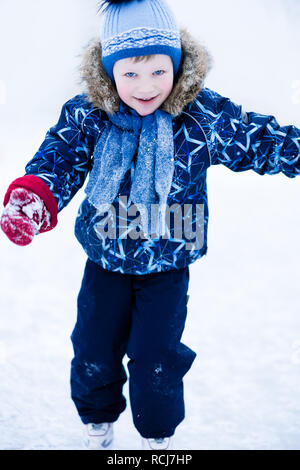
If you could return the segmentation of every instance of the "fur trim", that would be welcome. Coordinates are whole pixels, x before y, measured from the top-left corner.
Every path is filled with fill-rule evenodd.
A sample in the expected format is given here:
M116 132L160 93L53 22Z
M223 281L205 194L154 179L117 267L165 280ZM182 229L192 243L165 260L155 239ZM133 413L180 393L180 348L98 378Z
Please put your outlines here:
M176 117L181 113L184 107L194 100L203 87L205 79L212 66L212 57L206 48L202 45L185 29L181 27L182 62L172 91L161 107L162 110L167 112ZM113 83L107 75L102 65L102 50L100 40L92 40L88 45L85 50L82 57L82 63L80 68L81 76L81 80L85 85L88 99L95 107L99 108L109 114L119 111L120 99L116 89Z

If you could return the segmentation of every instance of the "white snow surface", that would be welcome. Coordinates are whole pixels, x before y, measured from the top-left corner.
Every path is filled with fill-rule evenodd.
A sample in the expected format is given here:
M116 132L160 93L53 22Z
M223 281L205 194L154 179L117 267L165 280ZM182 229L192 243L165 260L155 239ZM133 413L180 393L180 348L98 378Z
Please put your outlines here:
M208 190L210 217L208 240L208 255L190 266L189 312L182 340L198 354L184 380L186 418L177 428L175 449L300 449L300 405L299 400L300 380L299 243L300 237L299 180L279 175L262 177L250 171L236 174L220 166L208 169ZM73 354L70 336L76 320L76 299L80 287L86 256L73 234L74 220L84 195L83 188L59 215L59 225L52 231L37 236L29 247L17 247L0 232L1 276L0 321L0 449L68 449L81 449L82 425L70 396L69 380L70 364ZM275 115L281 124L299 124L299 103L292 96L292 88L300 77L299 61L295 64L299 48L299 9L294 1L212 1L200 9L198 0L189 0L191 7L199 9L199 16L186 14L186 2L174 1L174 7L186 24L189 18L196 31L200 17L207 15L201 33L214 53L217 69L206 82L208 86L253 110ZM74 95L74 71L64 67L64 54L68 53L69 42L60 50L52 44L55 27L52 23L40 41L49 35L49 48L59 59L60 72L46 94L40 67L31 63L21 72L27 81L40 75L42 79L36 94L28 94L20 81L16 96L8 93L6 101L1 101L0 175L1 201L10 182L23 174L25 165L38 149L47 129L57 121L64 91L57 95L56 90L67 85L66 100ZM83 11L87 22L96 32L93 1L56 0L45 6L50 25L62 3L69 14L64 31L75 21L84 23ZM139 449L140 437L132 423L127 383L123 389L129 404L115 426L117 449ZM8 23L13 20L13 12L23 4L18 0L9 7L7 1L3 3ZM245 54L237 54L239 50L248 52L255 71L251 77L244 68ZM246 22L254 20L255 35L241 34ZM23 29L13 32L19 38L20 56L24 59L23 44ZM27 1L27 17L37 2ZM11 83L7 70L0 80ZM14 43L0 42L13 52ZM235 69L234 57L241 60L242 66ZM14 55L10 62L13 70L17 61ZM42 46L34 52L45 56ZM267 37L262 48L262 31ZM63 33L58 27L57 35L60 40ZM267 8L272 4L271 12L266 18ZM240 41L230 41L235 33ZM248 86L252 79L254 83L250 93ZM90 36L85 29L80 35ZM288 26L289 36L283 33ZM90 6L87 12L83 4Z

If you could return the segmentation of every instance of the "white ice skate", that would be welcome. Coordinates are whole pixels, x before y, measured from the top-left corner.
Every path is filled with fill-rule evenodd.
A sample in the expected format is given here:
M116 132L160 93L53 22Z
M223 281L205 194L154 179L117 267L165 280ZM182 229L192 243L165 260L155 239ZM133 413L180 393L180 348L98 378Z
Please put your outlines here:
M174 443L174 439L172 435L171 437L159 438L142 438L142 450L169 450L173 449Z
M85 425L84 432L84 445L87 450L111 450L113 447L113 437L114 439L113 430L113 423L102 423L98 424L90 423Z

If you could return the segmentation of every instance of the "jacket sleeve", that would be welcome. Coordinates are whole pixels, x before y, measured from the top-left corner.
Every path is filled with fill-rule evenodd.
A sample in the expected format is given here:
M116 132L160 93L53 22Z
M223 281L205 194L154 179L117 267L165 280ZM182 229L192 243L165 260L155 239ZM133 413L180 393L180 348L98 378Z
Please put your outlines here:
M300 174L300 130L293 125L281 127L274 116L242 111L242 106L236 104L229 99L209 90L209 96L214 102L210 125L210 148L212 164L223 164L231 170L237 172L241 171L252 170L261 175L267 174L271 175L281 173L291 178Z
M63 105L59 119L56 125L49 129L38 151L25 167L26 175L34 175L40 178L50 189L56 201L58 213L67 205L77 192L83 185L87 175L90 170L92 165L91 158L94 148L96 138L104 125L101 121L101 111L92 109L91 105L86 102L83 95L77 95Z

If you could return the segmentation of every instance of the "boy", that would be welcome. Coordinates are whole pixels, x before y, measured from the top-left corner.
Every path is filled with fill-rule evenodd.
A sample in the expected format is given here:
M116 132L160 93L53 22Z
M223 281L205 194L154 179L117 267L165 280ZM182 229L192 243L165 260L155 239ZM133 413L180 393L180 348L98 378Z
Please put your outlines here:
M280 127L274 117L243 112L241 107L202 85L210 67L210 55L185 31L179 31L172 13L164 0L103 1L106 6L100 41L91 43L85 54L82 70L88 93L75 96L64 105L58 123L49 130L38 152L26 166L26 175L13 181L5 196L1 227L11 240L21 246L30 243L35 235L52 229L57 223L57 215L81 187L90 171L85 198L80 207L75 226L75 234L88 256L78 300L78 317L72 336L74 352L71 368L71 388L72 398L85 428L87 448L106 449L113 448L113 424L127 405L121 389L127 378L122 362L125 353L129 356L128 368L130 376L129 390L133 422L141 436L143 449L171 449L176 428L184 418L183 379L196 357L196 353L180 342L187 314L189 265L206 254L208 214L206 183L206 171L209 166L221 163L234 171L253 170L260 174L284 173L287 177L294 177L300 173L300 130L292 126Z

